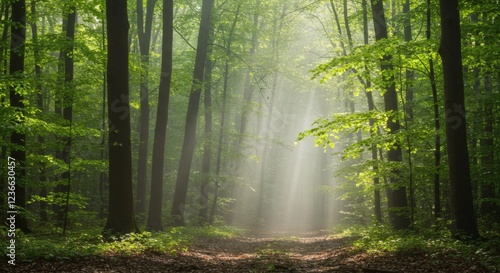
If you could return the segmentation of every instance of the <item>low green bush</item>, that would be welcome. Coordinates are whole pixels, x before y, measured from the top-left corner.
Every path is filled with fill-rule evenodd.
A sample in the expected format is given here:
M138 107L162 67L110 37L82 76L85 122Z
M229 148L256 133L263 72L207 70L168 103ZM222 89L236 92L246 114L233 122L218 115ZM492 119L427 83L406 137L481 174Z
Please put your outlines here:
M467 259L474 257L478 259L487 266L493 269L500 269L500 237L496 236L488 237L483 237L482 240L472 241L462 241L451 238L450 232L446 229L433 228L396 231L385 225L373 225L366 227L360 226L342 227L338 227L333 230L338 235L353 238L352 244L356 249L366 251L369 253L394 252L410 252L445 253L452 253L456 255L460 255Z
M147 232L126 234L124 236L112 238L111 240L104 240L101 234L101 229L87 229L83 232L78 233L74 232L69 233L65 236L57 235L50 235L22 234L19 230L16 236L16 260L28 262L38 259L68 259L74 257L79 257L93 255L105 255L109 254L128 255L135 255L149 252L162 253L173 255L180 251L186 251L193 239L201 237L207 237L226 238L243 232L235 228L234 227L183 227L169 228L159 232ZM2 240L0 246L5 252L6 246L6 240Z

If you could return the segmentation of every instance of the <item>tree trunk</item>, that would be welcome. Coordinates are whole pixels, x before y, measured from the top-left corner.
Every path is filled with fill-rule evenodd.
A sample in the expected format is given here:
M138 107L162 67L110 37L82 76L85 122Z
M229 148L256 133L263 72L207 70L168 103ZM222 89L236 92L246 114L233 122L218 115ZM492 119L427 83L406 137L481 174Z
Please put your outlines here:
M65 234L68 220L69 200L71 185L71 149L72 135L71 137L72 130L73 108L74 82L73 84L74 72L74 62L73 57L74 41L76 18L76 8L72 5L69 9L70 11L67 18L67 27L66 38L68 43L68 47L65 51L64 62L64 70L65 74L64 79L65 86L63 99L64 103L63 112L63 118L67 121L69 128L69 134L66 138L66 141L62 153L65 162L67 166L67 170L62 174L62 178L65 184L66 202L64 206L64 219L63 234Z
M375 219L377 223L382 223L383 220L382 215L381 205L380 184L380 180L378 172L378 163L377 148L375 144L372 144L371 151L372 155L372 159L374 163L373 170L376 176L373 178L374 190L374 209ZM368 7L367 0L362 0L363 22L363 30L364 44L367 45L369 44L368 21ZM371 91L364 91L367 98L368 108L369 111L375 111L375 106L373 98L373 95ZM371 82L368 78L365 82L366 89L371 89ZM374 119L369 119L369 126L372 127L374 126ZM375 133L371 133L373 138Z
M108 55L107 64L108 86L109 148L109 212L107 222L103 231L104 236L119 235L139 231L135 221L132 188L132 176L130 120L129 90L128 53L128 32L129 28L127 14L127 2L106 0L106 10L108 41Z
M202 7L202 14L200 23L196 56L195 65L193 73L193 80L190 93L186 118L186 122L183 145L180 159L172 209L171 213L172 217L172 223L175 227L184 225L184 211L186 204L186 198L191 165L194 152L195 144L198 111L201 92L203 85L204 70L207 54L211 20L211 13L214 0L204 0Z
M399 170L392 170L392 176L390 179L390 186L387 191L388 193L388 200L389 216L392 226L396 229L405 229L409 227L410 223L407 213L408 206L406 192L406 187L402 185L403 181ZM387 73L391 74L388 80L390 85L385 89L384 98L385 112L397 113L398 109L398 99L395 86L393 73L392 56L386 53L381 61L381 74ZM377 41L388 38L387 30L387 26L384 13L383 0L371 0L371 4L376 37ZM402 162L402 153L400 143L395 143L395 146L389 149L387 159L390 162ZM400 128L399 121L389 118L387 122L387 126L389 130L388 134L394 134L398 132Z
M439 105L437 89L435 80L434 63L431 55L429 58L429 77L431 84L432 93L433 97L434 119L435 134L434 147L434 217L437 219L441 217L442 210L441 206L440 173L441 150L440 127L440 122ZM429 41L431 37L431 4L430 0L427 0L427 10L426 15L427 19L426 30L426 37Z
M147 227L150 230L162 230L162 204L163 188L164 162L166 135L166 131L167 127L171 81L172 69L173 35L173 0L163 0L163 23L162 58L162 62L158 102L157 115L153 148L152 176L151 189L151 194Z
M216 179L215 186L214 197L211 210L210 219L210 224L213 224L215 216L217 210L217 206L218 196L220 184L220 176L222 160L222 153L223 147L224 133L226 118L226 108L228 88L229 72L229 63L231 59L231 47L235 28L238 21L241 5L241 1L237 7L232 25L227 39L226 46L226 53L225 65L223 75L224 80L223 85L223 92L222 101L221 116L218 145L216 167ZM233 192L232 186L228 186L229 189L228 192Z
M404 103L405 109L405 114L404 118L406 130L409 131L409 127L414 118L413 104L414 90L413 86L415 78L415 73L412 68L408 68L404 70L406 75L405 90L405 99L401 98ZM409 183L410 211L410 220L412 224L414 222L415 208L414 186L413 171L413 166L411 150L412 150L410 137L407 133L406 137L407 146L408 146L406 151L408 159L409 169L409 177L408 175ZM410 1L406 0L403 6L403 12L406 17L404 24L404 37L406 42L412 42L412 32L410 14Z
M41 60L41 55L40 48L38 44L38 28L36 23L37 15L36 7L36 3L34 0L31 4L31 13L35 20L31 24L32 36L34 47L33 49L35 65L36 86L37 96L37 107L41 113L45 113L44 106L43 90L41 82L41 77L42 73L40 64ZM41 162L39 164L39 179L41 187L39 195L43 198L47 197L47 188L45 184L47 183L45 168L45 163ZM41 222L45 222L48 221L47 206L47 202L42 200L40 202L39 214ZM39 155L44 155L45 151L43 147L45 140L43 136L38 136L38 144L40 148L38 151Z
M155 4L155 0L147 0L145 27L144 24L143 0L137 0L136 4L137 14L137 29L139 41L139 48L141 59L140 86L140 104L139 127L139 139L137 177L136 200L136 212L137 214L146 212L146 192L148 177L147 170L149 138L149 122L150 118L149 97L149 87L148 83L149 75L149 64L150 46L153 16Z
M203 223L208 222L208 206L209 198L208 194L211 177L210 176L210 169L212 153L212 135L213 131L212 110L212 96L211 92L212 86L212 73L213 63L210 57L212 52L212 46L210 46L208 50L206 64L205 63L204 94L204 108L205 114L204 143L202 165L202 184L200 188L200 208L198 216ZM213 36L213 28L211 32ZM212 41L214 39L208 38Z
M442 59L443 67L446 122L446 133L451 196L452 217L453 221L452 236L457 237L464 235L475 238L479 236L477 228L476 219L473 204L466 130L466 122L464 100L464 85L462 67L460 25L460 20L458 6L458 0L440 0L441 24L441 42L439 50Z
M24 76L26 20L26 6L24 0L18 0L11 4L12 15L11 36L10 67L9 68L11 77L19 81L23 80ZM10 157L15 160L15 206L24 210L26 207L26 172L25 168L26 164L26 153L25 149L26 141L26 137L24 133L20 132L15 129L11 135L10 141L13 146L10 151ZM24 96L16 91L19 86L10 86L10 106L16 110L16 116L13 122L19 126L24 126L21 125L25 109L24 100ZM16 227L25 233L30 233L31 231L24 213L16 215Z
M242 160L246 155L243 148L247 146L244 143L248 125L248 119L250 112L253 94L255 89L253 84L254 78L250 70L246 72L242 106L240 119L239 134L235 149L237 153L242 159L236 161L233 170L235 176L242 168ZM249 52L249 58L252 60L258 47L258 43L259 11L261 0L255 0L255 9L253 15L253 26L251 38L251 46ZM226 224L231 225L234 219L234 210L236 206L237 198L235 201L229 205L229 210L226 219ZM233 194L237 195L239 189L235 186Z

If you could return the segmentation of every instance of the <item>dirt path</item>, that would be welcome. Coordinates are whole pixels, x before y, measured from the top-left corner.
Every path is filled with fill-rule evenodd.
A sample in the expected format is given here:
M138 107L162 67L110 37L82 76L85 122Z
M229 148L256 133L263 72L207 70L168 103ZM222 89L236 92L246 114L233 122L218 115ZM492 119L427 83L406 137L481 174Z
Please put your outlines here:
M227 239L201 238L193 243L187 252L181 253L176 256L162 255L153 253L130 257L116 256L97 256L61 261L42 261L20 265L3 272L88 272L92 273L105 272L201 272L317 272L369 272L373 273L392 272L473 272L477 273L490 272L480 265L451 254L432 255L424 253L410 253L394 255L375 255L353 250L352 247L346 246L346 239L335 238L323 232L301 233L295 235L283 233L261 233L255 232L249 235Z

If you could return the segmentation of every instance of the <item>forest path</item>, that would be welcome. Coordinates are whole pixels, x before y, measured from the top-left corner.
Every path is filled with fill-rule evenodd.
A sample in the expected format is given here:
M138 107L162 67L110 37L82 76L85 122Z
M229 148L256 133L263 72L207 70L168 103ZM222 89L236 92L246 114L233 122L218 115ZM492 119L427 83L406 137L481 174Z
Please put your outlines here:
M433 254L422 252L417 252L394 254L371 254L361 251L356 251L348 245L349 239L336 237L322 231L316 232L301 232L297 233L283 232L252 231L244 235L225 239L215 238L199 238L194 241L187 252L179 252L176 256L154 253L150 253L133 256L95 256L59 261L41 261L24 264L4 272L76 272L103 273L120 272L124 273L159 272L194 272L198 273L207 272L244 272L249 273L256 272L359 272L363 273L408 272L458 272L462 273L473 272L479 273L490 272L480 265L474 262L466 260L450 253Z

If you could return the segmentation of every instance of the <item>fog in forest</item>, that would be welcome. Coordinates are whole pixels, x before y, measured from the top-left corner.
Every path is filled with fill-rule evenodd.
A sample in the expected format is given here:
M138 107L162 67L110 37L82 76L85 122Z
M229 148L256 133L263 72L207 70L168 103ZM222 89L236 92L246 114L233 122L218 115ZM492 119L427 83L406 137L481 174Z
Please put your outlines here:
M320 56L326 54L325 48L321 46L321 30L308 18L301 16L294 18L293 24L297 27L288 39L287 47L279 49L276 54L280 56L282 64L275 70L270 71L271 75L256 95L260 104L259 112L254 112L249 121L249 126L255 134L244 139L242 155L246 158L244 163L236 169L232 169L234 164L228 163L228 172L240 177L234 208L235 223L243 226L268 230L293 232L323 229L338 223L341 217L338 197L331 192L335 185L334 169L335 161L340 161L339 156L332 156L336 151L316 146L312 137L297 142L298 134L309 129L315 120L331 115L339 105L330 98L337 88L331 85L327 86L311 81L312 74L310 70L314 68L314 64L323 61ZM273 80L277 81L274 88Z

